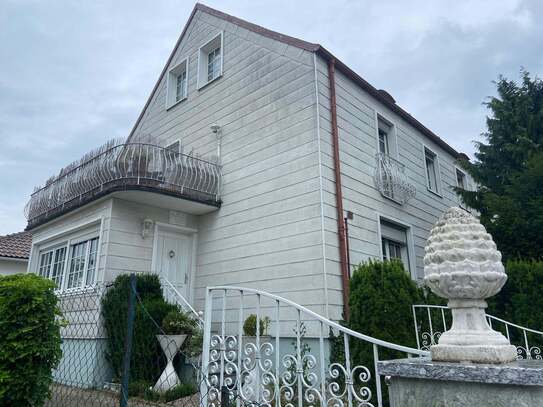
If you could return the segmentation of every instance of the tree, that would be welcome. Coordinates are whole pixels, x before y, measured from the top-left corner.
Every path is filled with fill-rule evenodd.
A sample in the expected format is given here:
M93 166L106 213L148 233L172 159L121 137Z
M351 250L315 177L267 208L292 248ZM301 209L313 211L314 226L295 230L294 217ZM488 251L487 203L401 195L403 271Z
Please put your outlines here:
M491 112L487 119L487 131L483 134L487 142L476 142L475 163L465 161L461 163L478 185L478 191L456 190L466 204L479 212L481 222L492 235L505 260L519 257L541 259L543 252L543 175L543 81L537 78L532 79L529 73L523 70L520 84L502 77L495 82L497 89L497 97L491 97L485 104Z

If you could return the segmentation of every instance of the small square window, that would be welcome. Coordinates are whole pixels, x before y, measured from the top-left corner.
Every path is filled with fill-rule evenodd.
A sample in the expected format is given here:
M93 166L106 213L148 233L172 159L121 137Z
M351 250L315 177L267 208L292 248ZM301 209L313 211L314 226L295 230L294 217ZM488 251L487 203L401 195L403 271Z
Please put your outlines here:
M168 109L183 100L187 98L188 92L188 59L185 59L168 71L166 90L166 108Z
M198 55L198 89L217 79L222 76L224 54L223 56L223 32L219 33L205 44L200 47Z

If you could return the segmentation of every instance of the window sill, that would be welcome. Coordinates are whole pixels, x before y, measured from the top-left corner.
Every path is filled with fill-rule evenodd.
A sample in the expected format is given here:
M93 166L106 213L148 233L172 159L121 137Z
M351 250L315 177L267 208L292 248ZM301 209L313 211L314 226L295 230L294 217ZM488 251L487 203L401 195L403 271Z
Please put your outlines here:
M215 82L221 78L222 78L223 74L222 71L219 75L210 81L208 81L200 86L199 84L197 90L199 91L205 88L209 85Z
M182 102L188 99L186 95L185 97L174 103L166 106L166 111L168 111L170 110L181 103Z
M443 197L443 195L438 192L434 191L428 187L427 186L427 190L434 195L435 195L442 199Z

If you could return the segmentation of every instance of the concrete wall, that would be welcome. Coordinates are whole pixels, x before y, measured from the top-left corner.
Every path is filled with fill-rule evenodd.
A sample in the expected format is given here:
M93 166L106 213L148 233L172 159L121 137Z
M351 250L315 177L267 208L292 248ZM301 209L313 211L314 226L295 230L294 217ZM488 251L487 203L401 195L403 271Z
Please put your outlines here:
M11 259L2 257L0 260L0 275L9 275L13 274L24 273L27 271L28 261L20 259Z

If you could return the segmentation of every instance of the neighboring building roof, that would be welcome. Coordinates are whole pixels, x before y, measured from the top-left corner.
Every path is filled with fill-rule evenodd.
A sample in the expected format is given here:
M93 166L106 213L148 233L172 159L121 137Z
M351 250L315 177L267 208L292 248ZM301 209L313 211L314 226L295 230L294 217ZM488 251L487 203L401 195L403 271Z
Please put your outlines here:
M396 104L391 95L386 91L377 89L319 44L309 42L273 31L204 5L197 2L157 81L128 138L129 140L134 133L153 97L161 81L167 70L170 63L186 32L191 21L198 10L222 19L246 29L270 38L311 52L315 52L327 60L334 60L337 69L343 73L378 100L405 120L422 133L456 158L464 160L469 160L469 158L465 153L459 152L425 126L406 111Z
M22 232L10 234L4 236L0 236L0 257L4 257L18 259L28 259L29 257L32 241L32 233L24 231L26 232Z

